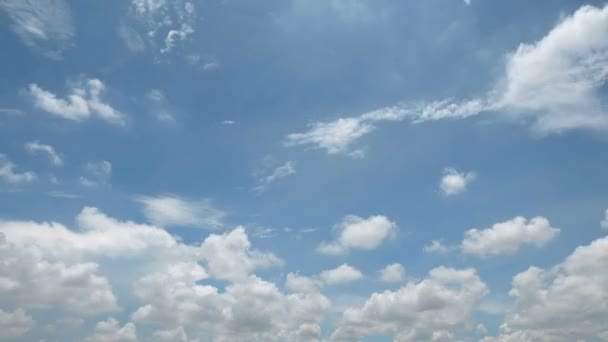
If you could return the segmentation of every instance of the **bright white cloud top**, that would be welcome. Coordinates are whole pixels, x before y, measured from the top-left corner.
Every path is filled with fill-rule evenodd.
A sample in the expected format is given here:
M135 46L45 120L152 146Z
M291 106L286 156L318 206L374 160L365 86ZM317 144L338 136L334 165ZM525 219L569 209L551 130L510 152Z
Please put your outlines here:
M349 215L344 218L342 222L335 227L337 236L335 241L327 242L323 242L318 246L317 251L322 254L334 255L347 254L351 249L368 250L372 250L378 248L385 240L389 239L396 233L397 225L386 217L381 215L371 216L366 219L353 215Z

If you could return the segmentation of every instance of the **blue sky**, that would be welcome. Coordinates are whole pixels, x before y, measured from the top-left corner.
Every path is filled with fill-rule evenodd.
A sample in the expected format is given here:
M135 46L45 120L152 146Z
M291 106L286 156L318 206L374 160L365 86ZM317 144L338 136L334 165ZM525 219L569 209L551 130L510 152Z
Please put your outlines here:
M0 254L0 339L12 341L484 341L602 341L608 339L608 237L608 157L607 153L608 8L603 1L390 1L334 0L242 1L132 0L128 1L0 0Z

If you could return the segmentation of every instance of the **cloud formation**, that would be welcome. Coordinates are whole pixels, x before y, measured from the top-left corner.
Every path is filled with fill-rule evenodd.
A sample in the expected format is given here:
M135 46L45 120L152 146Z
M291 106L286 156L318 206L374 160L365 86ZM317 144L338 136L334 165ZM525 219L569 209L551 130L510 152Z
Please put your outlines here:
M53 147L51 145L43 144L38 141L32 141L27 143L26 143L25 147L28 152L32 154L36 154L41 153L47 155L53 165L57 166L61 166L63 164L63 160Z
M0 9L7 13L12 22L12 29L27 46L36 50L53 59L61 59L64 51L73 45L74 31L70 7L64 0L2 0L0 3Z
M480 230L475 228L468 230L461 244L462 252L469 254L473 254L481 257L505 254L511 254L517 251L522 245L530 245L538 247L542 246L559 234L560 230L551 226L548 220L543 217L537 217L527 220L523 217L519 216L507 221L495 224L491 227Z
M379 215L363 218L353 215L349 215L344 218L342 222L334 227L337 233L335 241L323 242L318 246L317 251L322 254L333 255L339 255L348 253L351 249L367 250L371 250L375 249L388 239L394 236L397 229L397 225L385 216Z
M445 196L450 196L459 194L466 191L467 188L470 183L475 180L476 176L474 172L460 172L453 168L446 168L440 182L440 189Z
M65 119L73 121L82 121L91 117L93 114L104 120L114 124L121 125L125 125L125 119L124 114L115 109L110 105L101 101L101 95L105 89L103 82L97 79L88 79L86 82L78 84L70 89L67 99L58 98L56 94L46 90L34 83L30 84L28 90L34 101L34 105L38 108L52 115Z
M134 199L142 205L142 210L147 219L154 224L165 227L174 226L180 226L200 228L217 229L224 225L223 221L226 215L225 212L214 207L210 199L195 200L184 198L176 195L166 194L167 195L149 196L139 196Z

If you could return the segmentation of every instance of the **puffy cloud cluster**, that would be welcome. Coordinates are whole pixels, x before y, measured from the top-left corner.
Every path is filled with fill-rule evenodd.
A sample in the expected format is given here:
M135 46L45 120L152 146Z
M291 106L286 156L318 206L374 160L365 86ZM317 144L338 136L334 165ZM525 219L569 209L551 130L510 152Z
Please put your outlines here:
M437 341L452 338L454 330L463 329L469 324L473 310L487 291L486 285L481 280L474 269L466 269L460 270L443 267L439 267L430 271L428 277L418 282L409 282L401 288L395 291L385 291L381 293L375 293L360 307L355 307L347 309L337 327L330 337L332 341L351 341L360 340L366 336L379 335L392 335L395 341Z
M440 189L445 196L449 196L458 194L466 191L467 187L476 177L475 173L471 172L459 172L455 169L451 168L446 168L444 171L444 175L440 182Z
M510 293L516 302L516 306L506 317L501 329L502 334L497 337L487 337L484 342L533 341L553 341L608 340L608 327L606 320L608 313L608 274L605 269L608 264L608 236L596 240L588 245L579 247L561 263L549 269L533 267L514 276Z

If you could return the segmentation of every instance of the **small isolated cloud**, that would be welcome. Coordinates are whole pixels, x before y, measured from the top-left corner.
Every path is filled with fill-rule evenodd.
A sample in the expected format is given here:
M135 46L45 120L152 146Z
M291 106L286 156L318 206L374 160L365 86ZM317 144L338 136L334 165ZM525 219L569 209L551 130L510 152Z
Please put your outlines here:
M117 30L118 35L129 50L134 53L139 53L145 51L145 42L137 31L127 26L120 26Z
M605 213L604 218L600 223L600 227L605 230L608 230L608 209L606 209Z
M156 118L160 121L169 122L174 122L175 118L171 112L168 108L168 102L165 95L161 90L157 89L153 89L148 92L146 96L148 100L152 103L152 110L155 114Z
M35 173L31 171L27 171L21 172L16 171L16 165L12 162L4 155L0 153L0 178L4 179L8 183L12 184L16 184L29 183L35 180L37 177Z
M403 281L405 274L405 268L401 264L397 263L393 263L388 265L379 271L380 275L380 279L384 282L390 283L394 283Z
M468 6L471 4L472 0L464 0L465 5Z
M439 240L432 240L431 242L423 247L424 252L429 253L445 254L449 252L451 249L450 247L446 246Z
M75 121L82 121L89 118L93 114L104 120L114 124L124 125L124 115L108 104L101 101L101 95L105 89L103 82L97 79L89 79L85 82L71 88L67 99L58 98L57 95L43 89L35 83L30 84L28 90L34 101L34 105L38 108L52 115L65 119Z
M336 226L337 236L334 241L327 242L323 242L317 247L317 251L322 254L333 255L339 255L348 253L352 249L367 250L371 250L375 249L386 240L392 237L396 233L397 225L386 217L381 215L371 216L365 219L354 215L350 215L345 217L341 223Z
M357 269L347 264L343 264L338 267L334 269L324 271L319 274L320 279L325 283L329 285L339 285L348 283L353 282L359 280L363 278L363 274Z
M470 229L465 233L465 237L461 244L462 251L467 254L472 254L483 257L505 254L512 254L519 250L522 245L530 245L538 247L542 246L559 234L560 230L551 226L548 220L543 217L537 217L527 220L523 217L516 217L508 221L494 224L492 227L480 230L478 229Z
M339 118L334 121L328 122L319 122L312 124L309 130L301 133L294 133L287 135L285 142L285 146L295 146L304 145L326 150L327 154L343 154L358 158L363 156L360 149L359 152L351 150L352 145L363 136L373 131L376 127L376 122L389 121L401 121L410 113L407 109L396 106L394 107L389 107L363 114L357 117L353 117Z
M224 125L233 125L237 123L233 120L225 120L221 122Z
M12 22L12 29L27 46L39 51L48 57L54 59L61 59L64 50L73 45L74 29L70 8L66 1L62 0L4 0L0 2L0 9L7 13Z
M212 62L204 64L203 69L204 71L208 72L217 70L220 68L220 64L215 62Z
M476 176L474 172L459 172L453 168L444 168L444 174L440 182L440 189L445 196L449 196L459 194L466 191L467 187L471 182L475 180Z
M193 200L175 195L167 194L168 195L148 196L139 196L134 199L142 205L142 210L147 219L154 224L165 227L170 226L177 226L218 229L224 225L223 220L226 215L224 211L214 207L210 199Z
M25 147L28 152L32 154L37 154L41 153L46 155L50 160L53 165L60 166L64 163L60 156L52 146L46 144L42 144L38 141L32 141L25 144Z
M287 161L286 163L282 165L275 168L270 174L265 176L258 179L258 185L254 189L257 193L261 193L267 190L271 185L280 180L296 173L295 163L291 161Z
M110 181L112 173L112 165L109 161L104 160L96 161L88 162L85 166L85 172L86 176L80 176L80 183L84 186L91 187L104 184L108 184Z

